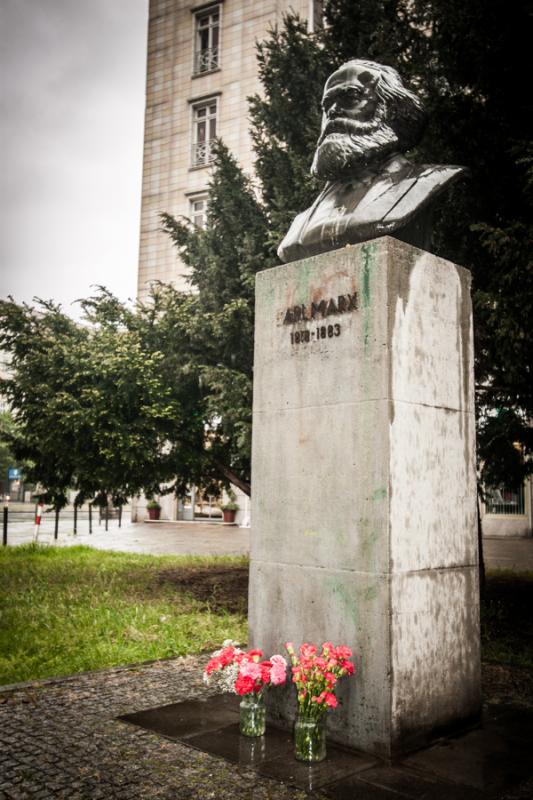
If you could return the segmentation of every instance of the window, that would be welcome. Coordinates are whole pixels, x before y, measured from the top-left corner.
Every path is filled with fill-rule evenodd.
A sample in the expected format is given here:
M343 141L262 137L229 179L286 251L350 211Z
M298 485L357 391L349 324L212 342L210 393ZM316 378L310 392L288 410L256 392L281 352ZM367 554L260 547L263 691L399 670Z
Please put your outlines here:
M219 59L220 19L220 6L214 6L206 10L199 12L195 15L195 40L194 63L194 74L200 74L214 70L219 67Z
M213 159L212 148L216 134L217 108L217 99L212 99L204 102L193 105L193 122L192 155L191 162L193 167L204 166L208 165Z
M193 224L197 227L204 229L206 228L207 220L207 210L208 194L201 194L189 198L189 216Z
M512 488L501 486L487 488L486 493L485 506L487 514L522 515L525 513L524 493L524 486Z
M313 32L322 26L323 6L322 0L309 0L308 7L308 31Z

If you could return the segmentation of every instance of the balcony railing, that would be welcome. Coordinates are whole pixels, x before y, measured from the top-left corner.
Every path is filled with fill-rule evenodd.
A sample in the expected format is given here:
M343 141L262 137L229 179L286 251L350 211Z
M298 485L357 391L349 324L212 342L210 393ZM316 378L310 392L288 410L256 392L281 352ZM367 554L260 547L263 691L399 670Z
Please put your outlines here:
M211 71L217 69L219 65L219 47L214 47L198 51L195 55L194 74L199 74Z
M213 139L207 141L197 142L192 145L192 149L191 162L193 167L206 165L214 160L214 155L212 151L215 140Z

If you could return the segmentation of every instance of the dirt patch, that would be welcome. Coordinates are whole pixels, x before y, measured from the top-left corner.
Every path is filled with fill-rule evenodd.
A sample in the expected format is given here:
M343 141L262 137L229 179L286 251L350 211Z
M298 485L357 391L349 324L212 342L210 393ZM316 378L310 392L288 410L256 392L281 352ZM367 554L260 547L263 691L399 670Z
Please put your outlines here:
M230 613L247 613L248 595L248 577L249 571L247 566L240 567L178 568L170 568L159 571L155 577L159 585L170 585L186 593L202 603L212 611L226 611Z

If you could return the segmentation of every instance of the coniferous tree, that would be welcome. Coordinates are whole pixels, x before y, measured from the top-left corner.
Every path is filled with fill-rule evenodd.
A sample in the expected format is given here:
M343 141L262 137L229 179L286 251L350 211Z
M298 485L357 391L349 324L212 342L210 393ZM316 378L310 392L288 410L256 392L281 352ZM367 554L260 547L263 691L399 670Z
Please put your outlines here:
M188 299L192 315L187 327L191 337L188 352L183 354L198 381L207 433L202 465L203 473L196 482L201 485L218 477L230 481L249 494L250 490L250 463L255 273L278 262L269 246L268 218L262 205L258 200L251 180L246 177L224 145L220 143L214 148L215 166L211 182L206 229L195 228L186 220L176 220L168 215L163 215L163 227L172 237L184 261L190 268L190 281L197 293ZM175 462L176 470L182 471L177 452Z

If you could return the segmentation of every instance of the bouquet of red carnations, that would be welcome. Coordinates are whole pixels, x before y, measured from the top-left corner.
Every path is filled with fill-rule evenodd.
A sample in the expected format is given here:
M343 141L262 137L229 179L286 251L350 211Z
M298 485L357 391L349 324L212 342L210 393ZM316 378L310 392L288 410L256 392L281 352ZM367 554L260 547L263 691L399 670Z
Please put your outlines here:
M286 646L292 662L292 680L297 689L298 705L298 713L294 729L295 753L296 759L307 762L317 762L326 758L326 733L325 728L326 710L337 707L337 699L335 695L335 687L340 678L354 673L354 666L350 659L352 655L351 648L344 646L335 647L331 642L323 643L320 653L315 645L303 643L297 656L293 644L289 642Z
M285 684L287 663L282 655L274 655L268 660L261 661L263 654L261 650L254 649L247 651L242 651L234 641L226 640L221 649L213 653L204 671L204 681L209 685L213 684L223 691L236 693L242 697L240 705L240 730L243 735L253 737L262 736L265 731L266 710L264 703L264 691L268 686Z
M284 657L280 655L274 655L268 660L261 661L263 654L261 650L255 649L244 651L239 648L236 642L228 640L223 643L223 647L213 653L204 671L204 681L209 685L213 684L225 692L232 692L242 696L253 693L259 696L269 685L279 685L285 683L287 663Z
M298 657L292 643L288 642L286 646L292 663L292 681L297 687L299 711L306 716L317 718L329 709L337 707L337 699L335 695L335 688L339 678L354 674L354 664L349 660L352 656L351 648L344 646L335 646L330 642L324 642L319 653L317 646L305 643L301 645Z

